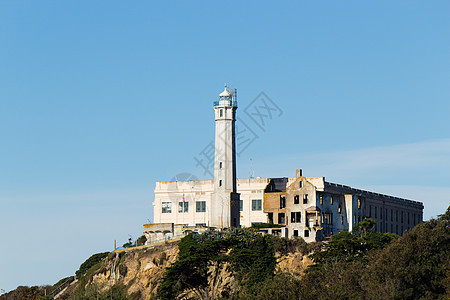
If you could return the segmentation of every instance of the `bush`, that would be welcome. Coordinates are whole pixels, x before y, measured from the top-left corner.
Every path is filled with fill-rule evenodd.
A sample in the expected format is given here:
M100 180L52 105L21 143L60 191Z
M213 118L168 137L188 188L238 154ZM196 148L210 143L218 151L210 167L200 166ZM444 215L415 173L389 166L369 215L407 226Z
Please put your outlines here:
M109 252L102 252L104 253L99 253L95 254L90 257L84 262L80 265L80 267L75 273L76 277L79 278L83 275L92 267L97 264L108 256Z

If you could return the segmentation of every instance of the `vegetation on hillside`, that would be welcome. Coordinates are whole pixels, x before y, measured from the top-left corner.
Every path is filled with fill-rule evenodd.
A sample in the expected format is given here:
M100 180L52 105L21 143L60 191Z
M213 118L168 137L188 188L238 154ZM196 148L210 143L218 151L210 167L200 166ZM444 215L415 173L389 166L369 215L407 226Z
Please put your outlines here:
M235 229L227 231L207 231L202 234L191 234L182 239L178 245L179 249L178 258L165 272L156 296L161 299L350 299L450 299L450 206L445 213L437 218L420 224L401 237L387 233L383 234L373 232L375 222L369 218L356 225L353 233L343 232L336 235L327 243L307 243L300 238L287 239L269 235L260 235L252 229ZM106 274L105 263L116 264L119 274L125 277L126 271L121 265L124 255L110 254L106 262L102 261L108 253L100 253L92 256L83 263L77 272L78 284L69 297L75 299L142 299L144 295L138 290L129 294L129 286L118 283L100 292L92 281L93 275L101 273ZM52 299L57 292L74 280L74 277L67 277L53 286L31 287L19 287L15 290L0 296L0 300L9 299ZM309 267L300 279L289 273L275 272L277 257L299 252L305 255L311 252L314 264ZM159 265L166 260L165 251L153 263Z

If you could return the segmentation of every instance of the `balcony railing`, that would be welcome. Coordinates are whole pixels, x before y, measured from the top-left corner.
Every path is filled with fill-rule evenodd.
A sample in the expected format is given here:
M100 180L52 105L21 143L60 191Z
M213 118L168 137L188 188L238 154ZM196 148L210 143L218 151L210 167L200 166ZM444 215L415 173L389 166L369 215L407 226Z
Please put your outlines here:
M214 101L213 104L214 107L219 106L226 106L237 107L237 101L235 100L216 100L218 101Z

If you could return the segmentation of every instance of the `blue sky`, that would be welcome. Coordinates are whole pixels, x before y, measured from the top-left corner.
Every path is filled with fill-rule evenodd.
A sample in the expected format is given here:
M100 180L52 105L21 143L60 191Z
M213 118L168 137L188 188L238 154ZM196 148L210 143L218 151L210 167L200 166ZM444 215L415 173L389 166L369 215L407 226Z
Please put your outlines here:
M324 176L329 181L425 202L424 219L443 213L450 202L450 17L449 1L378 1L374 2L326 1L271 2L259 1L212 2L160 1L0 1L0 221L0 289L10 290L19 285L52 284L61 278L72 274L91 253L112 250L114 238L122 245L131 235L135 239L142 233L142 224L152 220L153 189L156 180L169 180L179 173L188 172L200 178L209 178L193 160L213 140L214 128L212 104L226 83L238 89L238 115L258 137L238 156L238 178L248 177L251 169L260 177L294 176L296 168L303 168L305 176ZM260 92L264 92L281 110L260 129L245 113Z

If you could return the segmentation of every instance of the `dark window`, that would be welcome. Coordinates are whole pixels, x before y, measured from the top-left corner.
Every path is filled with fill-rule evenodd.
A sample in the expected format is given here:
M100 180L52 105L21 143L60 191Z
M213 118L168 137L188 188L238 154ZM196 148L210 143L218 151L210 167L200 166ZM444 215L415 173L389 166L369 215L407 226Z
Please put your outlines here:
M380 217L381 221L383 218L382 213L383 215L383 210L380 206Z
M285 208L286 206L286 204L285 195L280 195L280 209Z
M178 212L181 213L187 213L189 210L189 202L179 202Z
M301 223L301 212L291 212L291 223Z
M304 230L304 237L309 237L309 230Z
M371 219L372 215L372 207L370 204L369 209L369 216Z
M408 226L410 223L410 214L408 211L407 220Z
M404 214L402 210L401 215L401 223L405 222L404 221L403 216ZM402 231L403 231L403 230L402 229Z
M268 213L268 219L270 224L273 224L273 213Z
M240 211L243 211L243 200L240 200Z
M252 202L252 211L261 211L262 209L262 200L260 199L253 199Z
M393 233L393 224L391 224L391 233Z
M220 162L220 168L222 168L222 162Z
M206 212L206 201L196 201L196 212Z
M299 195L294 195L294 204L299 204Z
M396 210L396 222L398 222L398 210ZM398 234L398 229L396 229L396 233Z
M323 205L323 195L318 196L320 197L320 204Z
M393 209L391 209L391 223L393 220ZM392 230L391 229L391 231L392 231Z
M295 212L291 212L291 223L295 223Z
M285 224L285 214L283 213L278 213L278 224Z
M388 218L388 210L386 207L385 212L385 219L387 222Z
M162 202L162 213L171 213L172 203L170 202Z
M296 238L298 235L298 230L294 230L293 234Z
M377 217L377 207L374 208L375 213L374 214L376 220Z
M299 183L299 187L302 188L303 187L303 183L300 179Z
M219 186L222 186L222 180L219 180Z
M220 109L220 117L223 117L223 109Z
M303 204L307 204L308 202L308 194L304 194L303 197Z

